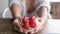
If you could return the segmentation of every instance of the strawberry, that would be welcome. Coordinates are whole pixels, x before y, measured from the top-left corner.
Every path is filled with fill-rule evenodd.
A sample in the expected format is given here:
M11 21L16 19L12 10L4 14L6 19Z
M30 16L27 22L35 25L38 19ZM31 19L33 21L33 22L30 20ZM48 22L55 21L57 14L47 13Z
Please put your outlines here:
M28 17L24 17L22 20L22 23L26 23L28 21Z
M23 27L28 30L30 27L29 23L27 22L25 23L24 23Z
M30 20L29 25L30 23L31 28L35 28L36 26L36 21L34 20L36 20L34 16L32 16L28 19Z
M22 20L23 26L25 29L29 29L30 27L28 17L24 17Z

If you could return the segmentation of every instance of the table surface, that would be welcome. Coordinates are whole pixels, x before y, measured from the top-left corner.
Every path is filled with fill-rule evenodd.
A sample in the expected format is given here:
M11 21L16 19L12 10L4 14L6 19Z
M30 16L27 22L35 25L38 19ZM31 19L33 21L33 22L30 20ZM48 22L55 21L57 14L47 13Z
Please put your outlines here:
M53 20L48 19L47 22L47 24L45 28L42 33L45 34L49 34L53 33L56 34L60 34L60 19L51 19Z
M48 18L47 23L45 28L41 33L41 34L45 34L56 33L60 33L60 19L51 19L53 20L49 19ZM21 34L17 32L13 29L12 20L14 19L0 19L0 34ZM39 34L40 34L40 33L39 32Z

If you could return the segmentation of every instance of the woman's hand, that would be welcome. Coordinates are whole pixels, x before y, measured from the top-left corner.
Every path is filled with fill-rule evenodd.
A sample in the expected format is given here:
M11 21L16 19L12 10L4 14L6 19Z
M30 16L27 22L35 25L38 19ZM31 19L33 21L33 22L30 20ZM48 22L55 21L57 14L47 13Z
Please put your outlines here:
M15 18L13 21L14 28L15 26L18 30L18 31L22 32L23 31L21 25L20 24L21 18L19 21L19 18Z
M20 26L22 18L15 18L13 21L13 25L15 30L24 34L28 34L28 32L26 32L26 31L22 26L21 24ZM33 30L29 32L31 33L29 34L33 34Z
M19 32L27 34L26 33L25 31L24 33L22 26L21 27L20 23L22 19L23 18L15 18L13 22L14 29L18 31Z
M35 30L30 31L30 34L37 33L37 32L42 30L44 28L46 21L45 23L45 19L37 18L36 24L37 24L36 28L33 29ZM19 32L23 33L28 34L28 32L26 32L26 30L20 25L22 18L15 18L13 22L13 24L15 28L15 30L17 30Z
M42 32L42 31L45 27L46 23L46 19L41 18L37 18L37 20L40 22L37 23L37 27L35 28L34 33L41 32Z

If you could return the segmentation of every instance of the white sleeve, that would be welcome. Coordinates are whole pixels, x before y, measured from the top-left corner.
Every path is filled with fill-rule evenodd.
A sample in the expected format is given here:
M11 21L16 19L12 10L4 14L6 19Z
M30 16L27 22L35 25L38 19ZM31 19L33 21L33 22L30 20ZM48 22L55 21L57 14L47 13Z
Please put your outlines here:
M37 10L42 7L47 7L48 9L48 11L49 13L51 8L49 0L38 0L38 5Z
M14 4L16 4L20 6L22 10L22 2L20 0L20 2L17 0L9 0L9 2L8 6L10 7Z

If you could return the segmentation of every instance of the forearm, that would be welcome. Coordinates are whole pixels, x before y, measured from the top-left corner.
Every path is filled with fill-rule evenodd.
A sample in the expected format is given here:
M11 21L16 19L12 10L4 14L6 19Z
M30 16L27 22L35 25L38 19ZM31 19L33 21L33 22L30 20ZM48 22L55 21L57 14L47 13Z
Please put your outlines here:
M41 19L41 26L45 24L46 24L47 16L48 11L47 7L41 7L38 12L37 15L38 13L38 15Z
M18 4L13 4L10 9L11 9L12 15L14 17L21 17L21 11L20 8L21 10L20 6L16 5Z
M46 19L47 18L47 14L48 12L47 7L41 7L37 13L39 17Z

